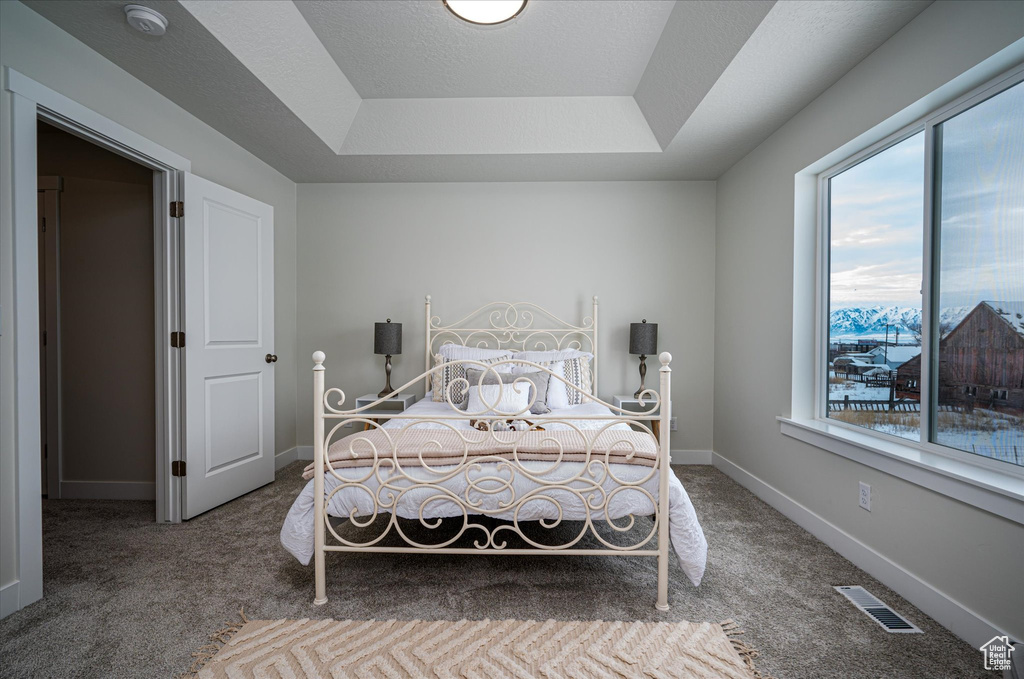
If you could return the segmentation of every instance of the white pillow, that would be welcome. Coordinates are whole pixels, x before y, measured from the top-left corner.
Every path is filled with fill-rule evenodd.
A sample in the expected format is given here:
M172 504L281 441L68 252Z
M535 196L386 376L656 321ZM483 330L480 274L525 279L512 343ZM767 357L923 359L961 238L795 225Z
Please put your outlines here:
M439 348L437 353L445 359L450 360L456 360L467 359L476 360L500 358L511 358L513 354L512 350L500 349L492 349L477 347L465 346L454 344L444 344Z
M594 357L592 353L574 349L563 349L561 350L539 351L519 351L514 353L514 358L538 363L551 363L580 357L584 357L592 361ZM520 371L527 372L534 369L527 366L517 366Z
M531 387L529 383L521 383L517 384L500 384L473 386L469 388L467 413L477 415L518 415L528 411ZM495 404L492 409L489 404Z

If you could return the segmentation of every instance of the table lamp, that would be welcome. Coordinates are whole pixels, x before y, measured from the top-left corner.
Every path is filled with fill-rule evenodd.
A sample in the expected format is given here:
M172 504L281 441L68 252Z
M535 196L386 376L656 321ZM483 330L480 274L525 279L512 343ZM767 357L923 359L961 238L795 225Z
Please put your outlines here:
M386 355L385 369L386 373L386 384L384 388L377 396L382 398L388 395L393 391L390 381L392 368L391 363L392 355L400 355L402 350L402 323L392 323L389 317L385 323L375 322L374 339L374 353L380 355Z
M640 387L633 396L638 399L645 388L646 366L645 361L647 355L657 354L657 339L658 325L654 323L648 323L644 318L641 323L630 323L630 333L629 354L639 354Z

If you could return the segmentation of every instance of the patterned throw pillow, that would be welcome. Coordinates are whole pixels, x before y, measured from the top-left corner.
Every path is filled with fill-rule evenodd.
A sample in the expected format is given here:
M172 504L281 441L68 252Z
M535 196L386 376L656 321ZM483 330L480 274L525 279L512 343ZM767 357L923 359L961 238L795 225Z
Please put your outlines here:
M448 402L448 385L457 380L466 378L467 364L456 361L469 359L469 357L447 358L437 353L434 357L434 367L443 366L442 369L433 373L431 384L433 393L432 398L435 402ZM451 386L451 403L457 406L464 406L466 399L465 383L460 382ZM500 356L492 358L475 358L471 359L489 365L511 358L511 353L507 356ZM478 367L471 364L467 365L471 369Z
M574 389L557 379L550 379L547 402L552 409L564 408L578 405L587 401L585 394L592 394L592 377L590 369L590 359L586 355L574 358L555 362L545 366L557 375L562 376Z
M593 393L592 374L589 363L594 357L592 353L576 349L560 349L558 350L531 350L516 352L515 359L530 361L540 365L563 377L573 385L589 394ZM586 402L585 395L574 389L567 387L565 383L557 379L550 379L546 402L551 409L560 409ZM514 374L535 369L525 365L519 365L513 369Z

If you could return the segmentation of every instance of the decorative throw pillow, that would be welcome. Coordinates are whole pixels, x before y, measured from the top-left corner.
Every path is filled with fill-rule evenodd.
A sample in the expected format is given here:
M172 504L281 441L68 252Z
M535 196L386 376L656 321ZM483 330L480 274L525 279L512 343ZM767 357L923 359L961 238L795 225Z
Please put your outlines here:
M469 382L470 388L481 384L481 377L483 377L482 385L493 385L501 382L506 390L515 389L522 389L529 386L529 398L534 399L529 411L536 415L549 413L551 409L546 402L550 375L542 371L537 371L513 374L497 375L490 371L475 370L471 368L466 371L466 377ZM522 381L516 384L514 380L525 378L528 382ZM533 394L537 394L535 400Z
M432 374L431 385L433 394L432 398L436 402L444 402L448 400L448 385L461 378L466 378L466 369L473 369L475 365L458 362L464 360L474 360L488 365L511 358L511 352L503 352L500 356L486 357L470 355L461 355L460 351L454 357L446 357L440 353L434 356L434 367L444 366ZM457 406L464 405L466 396L464 384L456 382L451 389L451 402ZM506 373L511 372L511 364L494 367L496 371Z
M590 370L590 360L586 355L571 359L550 363L544 366L555 374L564 378L572 387L556 378L550 378L546 403L552 409L562 409L583 403L587 401L585 394L592 393L592 378Z
M523 385L518 390L511 385L503 385L495 383L481 386L470 386L468 390L468 411L473 414L496 415L518 415L526 410L529 404L530 389Z

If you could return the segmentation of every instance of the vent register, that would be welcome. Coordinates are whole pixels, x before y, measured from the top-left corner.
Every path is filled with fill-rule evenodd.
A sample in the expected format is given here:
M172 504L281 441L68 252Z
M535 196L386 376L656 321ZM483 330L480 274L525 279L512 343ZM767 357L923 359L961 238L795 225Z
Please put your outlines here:
M924 633L920 629L897 613L861 586L834 586L836 590L888 632L893 633Z

